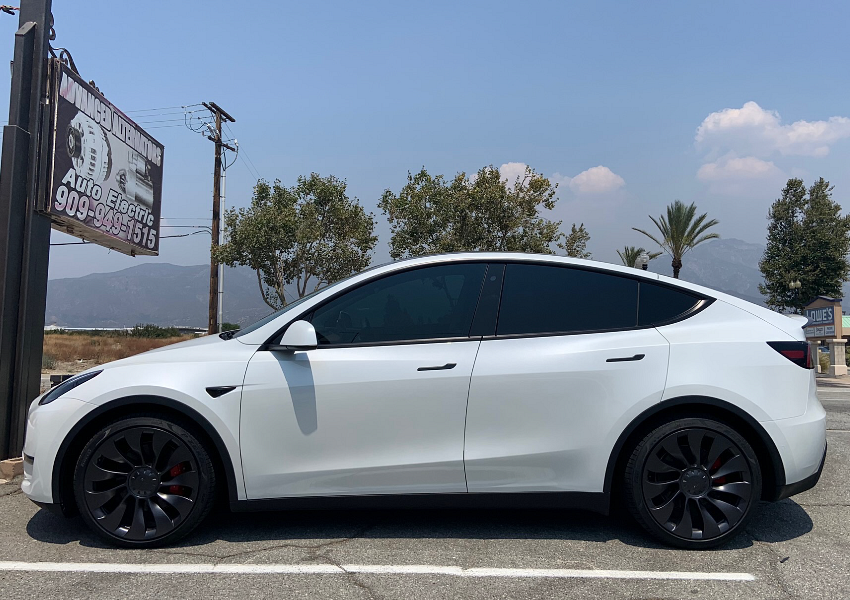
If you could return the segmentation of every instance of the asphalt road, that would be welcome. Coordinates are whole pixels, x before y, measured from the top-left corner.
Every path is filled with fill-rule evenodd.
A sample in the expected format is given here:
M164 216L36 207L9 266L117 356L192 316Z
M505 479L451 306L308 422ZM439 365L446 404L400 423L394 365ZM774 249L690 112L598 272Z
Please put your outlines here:
M850 598L850 448L850 387L822 387L819 394L829 414L829 454L822 479L816 489L778 503L763 505L747 531L727 548L698 552L676 551L656 544L627 522L580 512L538 511L420 511L310 512L251 514L217 513L196 533L178 547L149 551L110 549L91 535L79 519L67 520L36 508L14 484L0 485L0 562L0 584L0 598L196 598L200 597L375 598L705 598ZM82 572L83 568L109 569L115 572ZM33 572L34 564L57 570ZM695 577L726 577L720 581Z

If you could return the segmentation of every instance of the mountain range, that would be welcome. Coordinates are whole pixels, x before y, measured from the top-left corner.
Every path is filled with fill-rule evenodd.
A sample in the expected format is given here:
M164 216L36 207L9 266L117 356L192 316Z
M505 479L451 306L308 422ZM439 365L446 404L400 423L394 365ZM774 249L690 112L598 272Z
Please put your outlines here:
M209 265L181 266L165 263L146 263L110 273L95 273L76 278L53 279L49 281L45 324L69 327L131 327L137 324L150 323L165 326L205 328L208 321ZM260 319L272 310L261 298L255 272L246 267L224 269L224 321L245 324Z
M147 263L110 273L96 273L77 278L54 279L48 282L46 324L70 327L131 327L139 323L204 328L207 322L209 275L209 265L181 266L164 263ZM757 285L763 280L757 265L764 251L764 246L735 239L720 239L701 244L685 255L680 275L682 279L718 290L758 304L764 304ZM259 294L256 273L245 267L225 268L224 283L224 321L244 325L263 317L271 311ZM650 271L672 275L669 256L663 255L650 262Z

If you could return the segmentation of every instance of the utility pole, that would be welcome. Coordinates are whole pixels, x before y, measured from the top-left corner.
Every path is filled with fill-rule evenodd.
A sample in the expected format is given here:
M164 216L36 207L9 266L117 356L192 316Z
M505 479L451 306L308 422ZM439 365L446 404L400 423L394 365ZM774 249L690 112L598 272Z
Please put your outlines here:
M219 332L218 313L218 293L219 265L212 254L219 244L220 228L220 200L222 163L221 158L222 146L236 153L236 149L230 146L222 141L222 119L235 123L235 119L213 102L203 103L203 105L215 115L216 126L214 130L208 126L211 134L207 138L215 143L215 157L214 166L211 255L209 299L208 334L211 335Z
M223 330L224 317L223 308L224 282L223 283L224 273L224 265L219 264L218 277L218 321L219 331ZM226 189L227 185L226 172L226 167L222 172L221 213L225 212L226 208ZM225 241L224 233L222 230L220 243Z
M0 460L21 455L28 404L40 393L41 363L51 222L49 217L36 211L36 200L48 160L46 146L48 113L46 93L47 69L52 23L51 0L22 0L19 12L19 28L15 35L8 125L3 127L2 158L0 162Z

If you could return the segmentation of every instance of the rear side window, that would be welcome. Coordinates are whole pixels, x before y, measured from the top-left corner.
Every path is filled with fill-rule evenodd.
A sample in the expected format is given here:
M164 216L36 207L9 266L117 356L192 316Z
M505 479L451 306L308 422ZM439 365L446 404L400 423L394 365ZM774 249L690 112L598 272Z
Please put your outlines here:
M641 281L640 286L640 296L638 322L640 326L653 326L672 321L695 307L701 298L690 294L685 291Z
M331 345L424 340L468 336L486 268L484 263L452 264L421 268L390 275L363 285L332 300L315 310L311 320L315 328L320 347Z
M638 293L638 284L636 280L605 273L567 267L527 264L507 264L497 328L497 335L557 333L572 333L631 328L637 325Z

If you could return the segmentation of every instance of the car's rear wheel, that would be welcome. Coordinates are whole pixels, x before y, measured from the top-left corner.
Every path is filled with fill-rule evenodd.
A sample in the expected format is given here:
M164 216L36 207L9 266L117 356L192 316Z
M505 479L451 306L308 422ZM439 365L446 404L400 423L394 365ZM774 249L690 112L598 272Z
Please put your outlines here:
M759 462L750 444L732 428L718 421L702 418L688 418L672 421L657 427L642 439L634 448L625 469L625 495L629 511L643 527L661 541L674 546L692 549L714 547L725 543L745 528L761 495L762 479Z
M95 532L114 544L127 547L151 547L172 543L185 536L200 523L212 508L215 484L215 472L207 450L189 429L167 419L153 416L135 416L121 419L104 427L91 438L81 452L74 472L74 493L81 516Z

